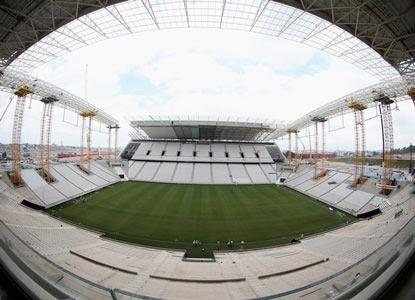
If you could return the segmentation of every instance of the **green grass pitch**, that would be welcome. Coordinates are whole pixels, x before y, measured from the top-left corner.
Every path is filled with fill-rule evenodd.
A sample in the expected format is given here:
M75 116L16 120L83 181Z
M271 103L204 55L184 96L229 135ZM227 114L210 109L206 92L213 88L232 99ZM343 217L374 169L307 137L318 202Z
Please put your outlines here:
M296 238L328 230L352 222L354 217L338 211L331 211L324 205L313 199L284 187L272 185L188 185L138 182L125 182L108 187L87 196L82 200L64 204L49 210L51 214L79 225L99 231L112 238L124 241L163 248L186 249L195 252L192 241L196 239L202 243L198 250L204 248L207 253L217 249L247 249L264 247L287 243ZM234 240L234 246L229 248L226 243L230 240Z

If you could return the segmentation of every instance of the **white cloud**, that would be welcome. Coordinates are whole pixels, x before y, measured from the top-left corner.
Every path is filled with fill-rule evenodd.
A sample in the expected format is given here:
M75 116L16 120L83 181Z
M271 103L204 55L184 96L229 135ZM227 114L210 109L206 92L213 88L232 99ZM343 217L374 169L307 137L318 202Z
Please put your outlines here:
M301 44L266 36L241 32L200 29L159 31L124 37L102 42L68 54L36 70L36 75L80 96L84 96L84 80L85 64L88 64L88 100L117 118L121 121L120 144L128 143L128 125L124 118L128 116L153 114L160 115L206 115L259 117L284 120L292 120L336 98L378 81L373 77L351 65L336 58ZM79 144L79 129L61 122L61 113L57 113L53 141L66 144ZM401 146L407 144L414 124L407 110L401 110L394 113L397 132L397 145ZM31 111L27 111L23 135L25 141L36 143L38 139L40 107L38 102ZM349 120L345 129L329 134L330 149L353 149L353 133ZM1 141L9 142L11 134L12 110L1 124L0 133ZM379 148L379 143L375 133L368 136L368 148ZM106 134L94 134L95 144L106 145ZM368 132L378 130L374 121L368 124ZM0 97L0 107L5 107L7 94Z

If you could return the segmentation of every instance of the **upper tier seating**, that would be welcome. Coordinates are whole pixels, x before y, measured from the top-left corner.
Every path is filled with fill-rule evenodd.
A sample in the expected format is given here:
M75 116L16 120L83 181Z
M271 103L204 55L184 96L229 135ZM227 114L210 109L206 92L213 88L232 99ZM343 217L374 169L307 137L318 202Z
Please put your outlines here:
M151 161L205 162L213 162L254 163L272 163L275 161L268 151L271 151L280 158L281 153L277 146L266 146L259 144L235 143L212 143L178 142L146 141L140 143L138 148L132 157L132 160Z

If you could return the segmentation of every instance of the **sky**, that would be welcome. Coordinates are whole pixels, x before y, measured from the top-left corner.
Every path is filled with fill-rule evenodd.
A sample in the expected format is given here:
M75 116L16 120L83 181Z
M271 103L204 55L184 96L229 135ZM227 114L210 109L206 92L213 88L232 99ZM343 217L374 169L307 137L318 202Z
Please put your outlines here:
M292 121L326 103L356 90L378 82L377 78L340 59L305 45L278 38L253 33L212 29L174 29L136 34L104 41L61 56L34 70L32 74L79 96L85 97L85 66L88 65L87 88L87 100L118 119L121 125L119 146L128 144L130 128L127 120L149 115L174 116L180 115L234 117L286 121ZM393 115L395 130L395 144L398 148L414 142L415 110L413 104L408 101L400 103ZM75 126L77 119L76 115L66 112L63 119L63 110L55 109L52 142L57 144L80 145L80 127ZM330 121L327 143L328 150L354 150L353 120L351 116ZM39 143L41 102L28 100L22 135L23 142ZM367 121L367 149L381 149L380 122L377 117ZM0 124L0 142L9 143L11 139L11 129L14 105L13 104ZM95 124L92 145L105 147L107 143L106 129ZM0 92L0 112L2 113L9 100L9 95ZM287 145L286 140L279 140L278 144L284 149ZM366 113L368 119L376 113L369 109ZM302 131L299 136L306 136L308 132Z

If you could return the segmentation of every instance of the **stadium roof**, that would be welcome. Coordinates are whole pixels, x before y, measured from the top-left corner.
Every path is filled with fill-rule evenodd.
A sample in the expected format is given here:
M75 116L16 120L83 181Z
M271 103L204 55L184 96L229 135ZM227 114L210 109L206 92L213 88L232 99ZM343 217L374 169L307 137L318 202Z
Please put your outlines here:
M172 120L151 120L133 121L129 124L135 129L146 134L142 138L158 139L189 140L220 140L255 141L260 141L265 140L267 136L273 133L278 128L270 123L254 122L226 121L194 120Z
M405 79L400 77L375 84L348 94L332 101L308 113L296 120L287 124L285 128L280 127L266 138L270 140L286 135L288 131L299 131L319 121L324 121L350 113L354 110L351 107L353 103L361 104L368 108L376 106L382 101L386 99L393 102L397 105L398 102L407 100L411 100L409 93L415 90L415 78L411 78Z
M386 1L376 0L250 0L246 1L238 0L153 0L131 1L113 0L3 0L0 4L0 64L26 70L33 68L67 52L106 39L132 33L162 29L192 27L205 27L244 30L294 40L322 50L350 62L380 78L390 78L399 74L414 75L415 37L415 5L413 0Z
M0 91L11 93L11 96L19 87L28 86L32 92L32 98L36 100L40 100L48 98L52 98L56 100L55 105L64 109L77 113L94 112L92 119L107 126L119 126L119 122L114 118L102 110L79 97L52 84L19 71L6 69L0 73Z

